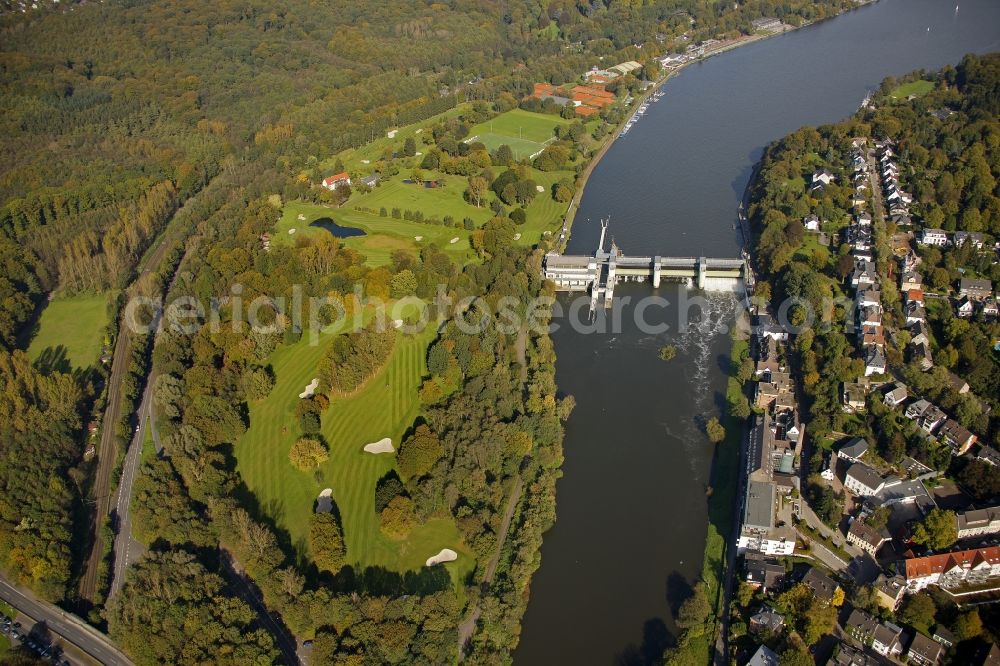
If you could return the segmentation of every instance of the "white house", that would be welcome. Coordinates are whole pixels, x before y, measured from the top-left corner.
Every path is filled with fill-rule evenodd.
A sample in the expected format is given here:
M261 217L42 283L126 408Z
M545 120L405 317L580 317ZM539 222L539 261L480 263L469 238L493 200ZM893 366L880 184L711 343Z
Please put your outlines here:
M812 183L815 187L818 183L822 183L823 186L828 185L836 179L831 172L825 170L815 172L812 176Z
M927 245L943 247L948 244L948 237L946 231L939 229L924 229L918 242L923 245Z
M820 231L820 219L815 214L811 214L805 217L803 221L803 225L807 231Z
M883 350L877 346L870 346L865 355L865 376L870 376L874 374L884 374L887 366L886 358Z
M844 487L856 495L865 496L872 496L878 493L885 485L884 479L872 468L865 464L860 462L855 462L848 470L845 477Z
M925 588L929 585L936 584L945 589L952 589L964 584L977 585L994 581L1000 577L1000 547L984 548L938 554L904 560L905 569L904 574L909 592L916 592Z
M322 182L322 186L327 189L333 191L343 186L347 185L347 186L351 185L351 180L349 176L346 172L341 172L325 178Z

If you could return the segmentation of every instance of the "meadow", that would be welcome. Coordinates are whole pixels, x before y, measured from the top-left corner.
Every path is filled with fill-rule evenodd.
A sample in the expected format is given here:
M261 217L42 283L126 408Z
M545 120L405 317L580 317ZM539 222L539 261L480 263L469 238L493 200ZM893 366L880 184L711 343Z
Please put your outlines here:
M83 369L91 367L99 361L102 349L104 331L108 322L106 293L98 293L55 298L46 305L36 326L36 331L28 347L28 356L34 361L42 360L45 364L59 366L64 359L69 368Z
M890 97L899 100L903 100L912 95L916 97L920 97L927 94L933 90L935 84L931 81L921 80L917 80L909 83L899 85L890 92Z
M334 335L324 334L317 345L310 345L307 339L275 351L270 360L276 376L275 386L268 398L250 405L250 428L235 449L240 474L266 514L290 535L294 547L302 554L308 553L307 538L309 521L319 492L329 487L341 517L350 562L362 567L379 565L398 572L421 568L427 558L447 546L460 554L458 561L446 565L456 581L462 579L476 564L451 518L435 518L416 528L406 539L397 541L382 534L374 507L374 491L379 479L395 468L395 455L363 453L364 445L388 436L396 447L419 412L418 388L425 371L425 352L435 333L432 327L416 336L400 334L389 363L353 395L333 399L322 419L322 432L330 448L330 459L314 472L300 472L289 463L288 451L300 433L295 411L299 393L316 375L316 368Z

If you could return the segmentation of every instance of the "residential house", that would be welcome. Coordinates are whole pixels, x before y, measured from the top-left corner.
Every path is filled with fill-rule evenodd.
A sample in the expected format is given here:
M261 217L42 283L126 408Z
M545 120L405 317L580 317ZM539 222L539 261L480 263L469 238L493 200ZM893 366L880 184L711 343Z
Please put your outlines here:
M820 231L820 220L816 214L810 214L804 218L803 222L804 228L808 231Z
M992 320L1000 316L1000 306L995 298L990 297L985 299L981 302L981 311L985 320Z
M835 593L839 589L839 585L831 578L813 566L805 574L800 582L811 590L814 597L828 605L833 601Z
M965 585L977 585L1000 580L1000 547L987 547L932 555L904 560L904 574L909 592L915 592L923 589L930 585L935 584L945 589L952 589Z
M922 289L918 287L906 291L904 295L907 304L916 304L921 306L925 306L924 295Z
M949 382L952 387L958 394L963 395L970 391L970 386L966 381L953 372L949 371L947 373Z
M883 350L885 343L884 328L880 325L863 324L860 339L862 348L866 348L873 346Z
M850 279L852 287L862 287L866 285L875 285L878 281L878 276L876 270L875 264L869 260L859 260Z
M929 343L926 340L922 342L911 342L909 347L911 356L911 360L916 360L919 364L922 370L926 371L933 367L934 365Z
M962 247L966 242L970 242L973 247L980 250L983 246L983 242L984 238L982 233L978 232L956 231L954 235L954 243L956 247Z
M853 464L847 471L844 483L844 487L856 495L863 496L872 496L879 492L884 486L884 480L874 469L863 463L858 462Z
M778 666L779 662L779 658L777 654L765 646L761 645L751 659L745 666Z
M926 311L921 303L914 301L912 301L907 303L905 307L906 325L908 326L914 323L926 321Z
M1000 467L1000 453L990 446L983 445L979 449L976 455L976 460L981 461L996 467Z
M786 573L783 566L772 560L768 560L748 553L745 560L746 581L751 587L765 591L776 589L782 582Z
M975 309L974 301L967 296L960 299L956 307L956 315L961 318L970 318L973 316Z
M349 176L346 172L341 172L325 178L322 182L322 186L327 189L333 191L341 187L351 185L351 180Z
M749 618L749 632L755 634L776 635L782 631L785 625L784 617L769 606L762 606L756 613Z
M903 632L901 628L891 622L886 622L879 625L875 630L871 646L874 651L884 656L891 657L896 657L902 653Z
M968 451L976 441L977 437L956 421L949 418L942 424L939 434L946 444L951 447L955 455L962 455Z
M981 300L991 296L993 291L991 281L987 279L961 278L959 285L959 296L974 300Z
M835 181L835 176L830 172L826 170L814 172L811 181L813 188L818 186L823 187Z
M867 654L863 651L845 643L841 642L838 647L836 654L829 659L826 666L881 666L878 658Z
M935 471L926 465L909 456L905 456L899 465L901 470L905 472L910 478L914 478L922 476L926 474L930 474Z
M899 575L889 577L884 574L879 574L873 585L876 595L876 600L879 605L891 612L895 612L898 608L904 595L906 588L905 579Z
M886 477L883 487L875 495L870 498L870 504L871 508L882 506L890 506L898 504L915 504L923 513L936 507L936 504L921 481L917 480L905 480L895 476Z
M908 390L906 386L900 382L896 382L889 391L884 394L884 404L889 407L897 407L908 399Z
M922 245L926 245L942 247L948 244L948 237L946 231L939 229L924 229L922 232L918 243Z
M857 215L856 220L857 224L862 227L871 227L873 220L872 215L867 212L862 212Z
M880 307L881 303L881 294L876 285L870 285L858 290L855 299L857 308L876 307Z
M871 306L864 307L859 314L859 324L864 327L866 326L881 327L882 325L883 313L880 305L869 305Z
M918 632L915 635L907 651L907 656L908 662L922 666L936 666L940 660L943 652L942 645Z
M987 535L1000 534L1000 506L981 508L956 513L956 521L958 540Z
M918 420L918 426L928 434L934 434L938 427L942 425L947 418L946 414L939 408L935 405L931 404L920 416Z
M912 289L922 289L922 278L921 274L914 271L908 271L902 274L900 282L900 290L905 293Z
M898 227L911 226L913 222L912 218L906 213L901 212L891 215L890 221Z
M878 619L865 611L855 608L850 614L847 621L844 626L845 631L849 636L863 645L867 646L871 644L876 629L879 625Z
M881 347L872 345L874 346L867 347L865 354L865 376L869 376L877 374L885 374L887 365L885 354Z
M931 405L931 403L925 399L921 398L910 404L905 411L905 416L912 420L917 420Z
M766 336L758 338L757 349L757 359L755 367L755 375L759 378L763 377L765 381L770 381L770 374L774 372L780 372L782 369L779 359L779 354L777 342L773 337Z
M890 536L886 533L884 529L877 529L867 524L864 518L857 518L852 522L847 534L847 541L857 546L874 557L883 544L890 541Z
M990 646L982 651L978 662L979 666L1000 666L1000 648L995 644L990 644Z
M379 181L379 177L376 173L368 176L361 178L361 182L370 189L374 189L378 185Z
M837 451L837 458L848 461L852 463L859 463L869 449L869 444L864 438L854 438Z
M946 648L951 648L956 644L957 640L950 630L941 625L937 625L934 629L932 636L933 640L934 640Z
M753 325L753 333L759 337L770 337L777 341L787 341L789 337L788 332L767 313L760 313L754 316Z
M862 411L866 408L866 403L867 395L870 389L870 383L866 381L864 382L845 382L843 386L843 393L842 397L844 410L848 413Z

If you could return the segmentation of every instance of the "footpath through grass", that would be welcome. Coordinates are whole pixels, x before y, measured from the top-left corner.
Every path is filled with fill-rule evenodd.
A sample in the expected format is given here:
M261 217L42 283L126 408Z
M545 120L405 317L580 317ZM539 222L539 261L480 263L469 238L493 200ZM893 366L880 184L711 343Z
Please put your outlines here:
M397 448L405 431L411 426L419 410L418 389L425 371L425 352L435 333L432 328L416 336L399 335L389 363L358 392L350 397L334 399L322 419L322 432L330 448L330 459L316 471L302 473L290 464L287 451L301 434L295 412L299 394L317 374L316 369L333 336L324 334L319 345L310 346L307 340L279 349L270 357L277 381L269 397L250 406L251 427L235 450L241 476L260 503L261 509L291 536L294 548L304 555L308 552L308 526L319 491L329 488L340 513L348 549L348 561L362 567L381 566L399 572L421 568L425 560L447 546L460 554L456 563L446 565L457 581L473 568L475 561L451 518L433 519L415 529L406 540L396 541L382 534L374 507L374 494L377 481L395 467L395 455L363 453L364 445L388 436Z
M37 324L37 331L31 341L27 352L32 361L41 360L47 364L58 365L63 358L71 368L88 368L99 361L103 343L103 334L108 322L106 293L98 293L55 298L46 305Z

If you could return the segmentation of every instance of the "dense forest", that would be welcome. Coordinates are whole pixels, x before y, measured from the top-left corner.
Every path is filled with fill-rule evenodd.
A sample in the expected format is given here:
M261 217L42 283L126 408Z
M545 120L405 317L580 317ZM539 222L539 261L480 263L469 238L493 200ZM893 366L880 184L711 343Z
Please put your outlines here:
M892 139L901 165L900 184L914 195L910 224L920 227L986 233L982 251L971 246L918 247L920 273L925 276L925 289L947 297L964 277L986 277L995 284L1000 278L992 241L1000 235L1000 123L997 112L1000 95L1000 55L968 56L956 67L933 73L917 72L901 79L886 79L871 108L837 125L801 129L767 148L752 194L758 259L765 278L758 292L763 299L803 298L821 318L796 337L795 349L804 381L811 431L816 438L842 429L854 420L842 408L842 385L864 375L863 363L845 334L843 323L851 318L842 303L831 310L824 300L844 297L844 281L855 267L849 244L835 241L826 248L817 244L803 228L803 218L813 212L830 225L828 230L847 227L853 192L847 159L854 136ZM936 367L927 372L906 353L910 334L904 327L886 343L889 365L898 368L914 394L927 396L986 443L1000 443L996 411L1000 404L997 355L989 352L1000 335L998 322L984 318L958 319L945 297L928 303L927 311ZM903 427L877 404L860 432L879 442L879 454L892 464L909 454L933 468L946 469L951 457L945 449ZM911 230L899 217L875 225L876 266L884 284L896 284L899 270L893 259L892 239ZM905 323L903 304L894 287L881 290L890 321ZM836 175L838 181L818 192L805 193L810 174L824 167ZM907 100L890 96L901 84L928 81L929 93ZM978 464L970 463L967 474L985 489L1000 487ZM790 309L791 324L801 324L805 313L795 306ZM972 391L960 393L954 382L955 374L967 381ZM816 472L822 459L811 461Z

